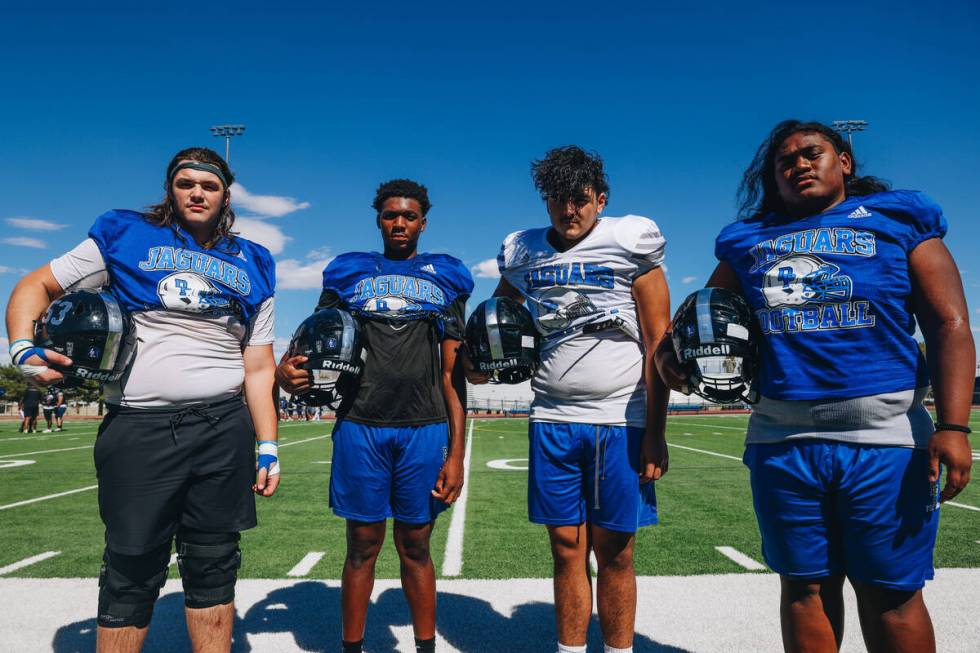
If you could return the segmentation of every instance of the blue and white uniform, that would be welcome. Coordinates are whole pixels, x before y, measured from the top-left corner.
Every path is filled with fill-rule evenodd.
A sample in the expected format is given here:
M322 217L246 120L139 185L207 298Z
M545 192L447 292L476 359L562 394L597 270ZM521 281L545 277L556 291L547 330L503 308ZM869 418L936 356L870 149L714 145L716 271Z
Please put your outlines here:
M587 521L616 531L630 532L657 520L653 484L638 485L639 452L646 419L646 391L643 376L643 350L632 287L635 278L663 264L665 241L656 223L644 217L630 215L621 218L603 217L583 240L562 253L547 241L549 226L512 233L503 242L497 263L502 277L522 294L542 336L541 365L530 383L534 392L530 428L529 518L538 524L571 525Z
M430 495L448 451L449 438L446 407L442 386L441 341L462 339L464 305L473 288L473 279L462 262L448 255L423 253L406 260L391 260L378 253L346 253L332 260L323 273L323 293L318 307L340 306L359 317L366 355L360 386L354 396L344 397L332 436L334 444L329 503L337 516L369 523L392 517L404 523L429 523L448 506Z
M851 198L825 212L796 220L772 214L732 223L716 239L716 256L733 268L762 331L759 401L748 423L746 461L752 471L753 492L767 561L778 573L805 578L844 572L860 580L900 589L916 589L932 576L932 552L938 519L935 490L927 481L925 446L933 431L931 418L921 403L928 389L928 370L914 336L908 256L922 241L945 236L947 226L940 207L922 193L899 190Z

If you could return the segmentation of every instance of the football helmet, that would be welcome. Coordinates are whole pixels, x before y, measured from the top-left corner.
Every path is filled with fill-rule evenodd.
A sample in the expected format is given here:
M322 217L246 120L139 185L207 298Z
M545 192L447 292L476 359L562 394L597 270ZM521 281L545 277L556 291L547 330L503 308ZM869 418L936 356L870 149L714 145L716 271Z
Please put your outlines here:
M778 261L765 274L762 292L769 307L786 306L796 306L811 302L844 302L849 300L852 294L852 279L845 275L840 275L840 267L811 255L797 255Z
M34 341L37 346L55 351L72 359L72 366L63 366L52 364L52 368L75 380L92 380L102 383L118 380L124 373L132 356L133 348L128 340L132 330L128 319L117 301L109 292L87 289L68 293L51 303L35 327Z
M530 379L540 364L539 337L530 312L517 301L504 297L494 297L479 304L466 322L465 341L468 355L477 370L487 374L492 382L510 384L520 383Z
M740 295L730 290L717 288L704 288L688 296L677 311L672 321L672 339L678 361L689 377L691 390L707 400L718 403L733 403L741 400L751 403L758 401L753 387L758 365L757 333L750 308Z
M363 370L366 356L359 324L349 312L335 308L326 308L318 311L303 321L294 333L288 349L288 356L303 355L309 360L300 367L311 371L313 389L296 397L297 401L312 406L327 406L336 410L345 396L351 396L358 386Z

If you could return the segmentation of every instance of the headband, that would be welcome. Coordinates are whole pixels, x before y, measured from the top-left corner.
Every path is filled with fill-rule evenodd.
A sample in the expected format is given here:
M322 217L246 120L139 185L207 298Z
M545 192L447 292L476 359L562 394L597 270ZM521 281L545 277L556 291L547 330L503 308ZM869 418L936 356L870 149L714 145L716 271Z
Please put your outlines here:
M183 169L192 169L211 173L217 176L222 182L226 190L230 187L223 173L219 167L209 163L194 161L186 161L177 165L170 173L168 183L172 183L177 172Z

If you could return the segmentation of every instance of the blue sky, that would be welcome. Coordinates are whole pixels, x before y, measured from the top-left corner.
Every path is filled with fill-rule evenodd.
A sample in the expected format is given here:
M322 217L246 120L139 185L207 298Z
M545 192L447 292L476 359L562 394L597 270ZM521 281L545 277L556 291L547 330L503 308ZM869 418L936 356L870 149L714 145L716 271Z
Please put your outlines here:
M212 124L245 123L246 134L232 143L231 163L241 185L235 194L243 231L270 246L279 262L277 333L284 341L315 303L320 268L329 257L348 250L376 249L380 242L369 204L379 181L403 175L427 183L433 203L422 249L453 253L481 274L506 234L548 220L529 179L528 162L554 145L576 143L602 153L613 188L607 215L642 214L657 220L668 239L667 259L674 306L704 282L713 267L713 237L734 215L734 195L743 169L772 124L784 118L869 120L870 130L855 137L856 152L865 170L901 187L925 190L943 205L951 227L946 241L960 265L977 336L980 323L980 268L975 261L980 232L973 195L980 163L980 87L980 4L887 2L795 5L766 3L493 3L199 3L141 9L127 3L6 8L0 26L0 148L0 302L4 302L22 270L32 269L81 241L95 216L110 208L138 208L160 199L165 165L174 152L189 145L224 146L207 131ZM489 295L497 280L477 275L476 297Z

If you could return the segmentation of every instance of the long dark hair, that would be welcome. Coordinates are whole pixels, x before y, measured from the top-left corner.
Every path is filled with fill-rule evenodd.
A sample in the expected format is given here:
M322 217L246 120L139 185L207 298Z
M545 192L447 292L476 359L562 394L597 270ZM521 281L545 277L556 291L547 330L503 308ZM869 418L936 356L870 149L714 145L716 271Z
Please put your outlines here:
M146 220L156 225L171 227L179 236L178 223L178 214L172 189L172 173L180 162L189 160L215 165L221 170L227 185L226 194L234 180L234 176L227 163L217 152L205 147L192 147L180 151L173 157L168 166L164 184L165 196L160 203L149 206L143 214ZM224 239L231 248L237 248L233 238L237 233L232 231L235 219L235 214L229 203L223 207L214 231L208 240L202 245L206 248L212 248Z
M784 203L778 192L775 177L775 152L790 135L800 132L818 133L831 143L836 153L848 152L852 160L852 172L844 177L846 196L860 196L889 190L889 183L873 176L858 176L858 164L854 158L850 144L837 131L820 122L804 122L797 120L786 120L777 124L758 148L751 163L745 171L737 195L738 219L756 218L771 213L785 214L786 210Z

